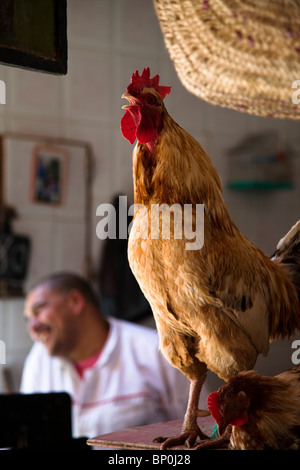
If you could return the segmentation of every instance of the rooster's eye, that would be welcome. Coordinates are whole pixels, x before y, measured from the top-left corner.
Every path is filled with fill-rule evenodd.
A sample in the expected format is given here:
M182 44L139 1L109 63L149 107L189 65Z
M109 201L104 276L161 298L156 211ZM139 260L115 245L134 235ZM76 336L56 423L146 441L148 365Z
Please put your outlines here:
M148 104L153 105L157 104L157 100L155 96L153 95L149 95L147 98L147 100Z

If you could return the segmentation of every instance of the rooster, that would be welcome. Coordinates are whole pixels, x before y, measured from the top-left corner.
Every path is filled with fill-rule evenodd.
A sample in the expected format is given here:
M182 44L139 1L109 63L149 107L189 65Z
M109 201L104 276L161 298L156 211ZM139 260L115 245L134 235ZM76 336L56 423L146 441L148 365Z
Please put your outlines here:
M228 425L232 426L229 448L233 450L300 450L300 365L273 377L265 376L252 371L241 372L227 382L216 392L211 393L207 399L208 408L218 425L220 435L224 434Z
M197 439L205 437L197 423L197 417L206 413L198 409L199 398L208 368L226 381L240 371L252 369L259 353L268 354L269 341L292 336L300 326L299 296L300 292L300 220L280 242L272 260L243 236L231 219L222 196L222 186L218 173L200 144L174 121L168 113L163 101L172 88L159 85L159 75L150 79L150 71L147 67L141 74L137 71L131 76L131 81L122 97L128 100L121 122L121 133L132 144L137 140L133 153L133 170L135 214L128 242L128 257L131 268L145 296L151 305L160 341L160 348L167 360L190 380L190 392L181 435L168 438L161 446L162 450L185 442L188 447L193 447ZM155 226L157 236L151 236L153 226L149 223L151 208L164 205L182 207L182 225L185 217L184 209L188 206L193 208L191 223L195 226L197 205L204 205L204 243L201 249L187 249L185 236L177 237L174 222L169 237L164 237L159 219ZM149 229L145 236L145 225Z

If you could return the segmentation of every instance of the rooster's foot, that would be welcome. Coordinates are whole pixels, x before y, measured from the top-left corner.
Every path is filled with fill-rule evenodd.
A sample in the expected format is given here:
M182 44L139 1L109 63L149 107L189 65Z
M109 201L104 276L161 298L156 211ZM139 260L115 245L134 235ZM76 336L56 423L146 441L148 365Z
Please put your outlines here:
M222 449L229 449L230 439L227 437L221 437L221 438L205 440L195 446L193 450L203 450Z
M158 437L153 440L153 442L157 442L161 444L160 450L165 450L176 446L185 445L189 448L193 447L198 437L202 440L202 439L207 440L210 438L199 429L198 425L196 430L188 430L177 436L166 438L168 437Z
M157 438L153 441L161 443L160 450L165 450L174 446L185 445L189 448L191 448L195 445L197 438L208 440L210 438L203 433L197 424L197 418L202 417L209 416L210 412L206 410L202 410L198 409L199 398L201 389L206 375L206 366L202 375L197 379L191 381L188 404L183 423L182 432L180 435L167 438Z

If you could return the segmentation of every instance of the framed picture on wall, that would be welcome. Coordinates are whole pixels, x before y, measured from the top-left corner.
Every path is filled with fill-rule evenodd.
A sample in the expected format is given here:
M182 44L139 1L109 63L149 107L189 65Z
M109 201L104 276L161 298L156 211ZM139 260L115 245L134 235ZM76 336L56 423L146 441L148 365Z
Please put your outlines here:
M54 271L68 270L84 274L90 280L92 276L92 257L91 252L93 231L92 218L92 209L93 151L90 142L70 138L9 132L1 136L3 143L2 164L3 178L0 170L0 195L2 190L3 202L7 208L16 208L18 218L16 224L11 223L12 231L30 238L30 262L24 282L24 291L38 279ZM20 251L13 250L15 266L21 257Z
M66 188L68 157L67 151L51 145L38 145L33 149L32 164L32 171L30 189L30 198L32 202L37 203L59 206L63 204Z

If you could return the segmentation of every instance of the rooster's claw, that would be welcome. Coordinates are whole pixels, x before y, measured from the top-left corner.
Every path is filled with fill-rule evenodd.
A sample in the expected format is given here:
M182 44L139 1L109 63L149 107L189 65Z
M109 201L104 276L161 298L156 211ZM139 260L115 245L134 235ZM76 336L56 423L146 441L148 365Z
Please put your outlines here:
M166 450L175 446L184 445L184 444L189 448L193 448L198 436L202 439L208 439L208 437L198 428L196 431L194 430L184 432L177 436L167 438L160 436L152 440L154 442L162 443L161 444L160 450Z

